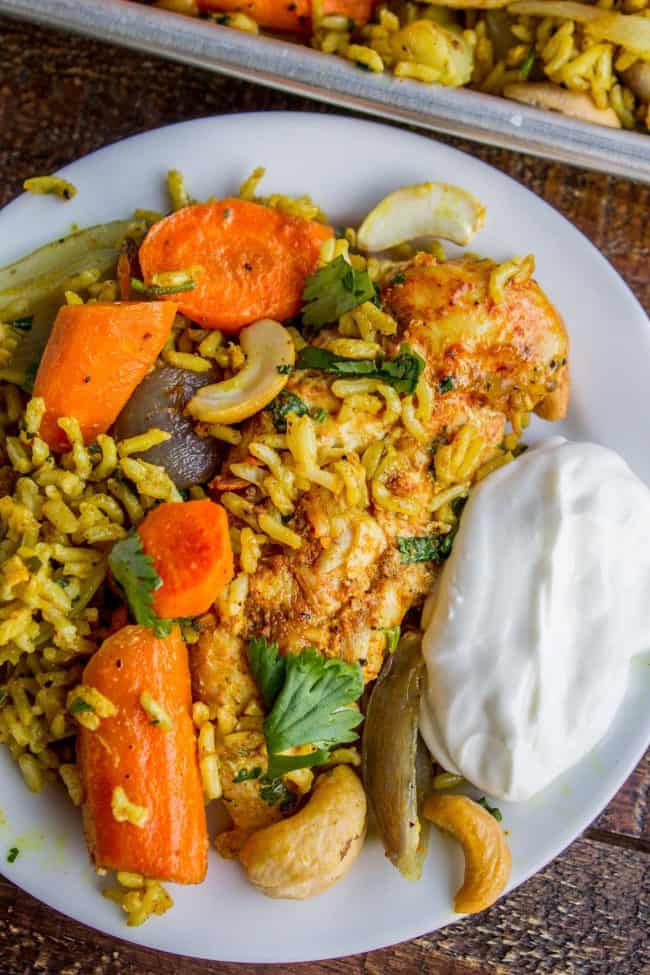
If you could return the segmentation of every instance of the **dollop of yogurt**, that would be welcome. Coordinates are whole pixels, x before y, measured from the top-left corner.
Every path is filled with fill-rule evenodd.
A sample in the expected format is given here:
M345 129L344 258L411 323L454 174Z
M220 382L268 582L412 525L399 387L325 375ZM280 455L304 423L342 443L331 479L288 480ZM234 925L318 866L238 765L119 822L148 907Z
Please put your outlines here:
M420 730L434 758L443 766L491 795L508 800L528 800L583 757L606 734L624 695L632 656L650 650L650 491L617 454L601 446L552 438L481 481L467 503L451 555L425 607L423 649L428 678L421 701Z

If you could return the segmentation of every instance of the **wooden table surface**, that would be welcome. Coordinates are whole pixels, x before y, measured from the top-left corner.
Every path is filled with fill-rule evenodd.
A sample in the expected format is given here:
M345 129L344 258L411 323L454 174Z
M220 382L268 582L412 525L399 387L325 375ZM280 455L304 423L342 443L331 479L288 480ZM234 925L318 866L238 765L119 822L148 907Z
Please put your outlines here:
M545 973L650 973L650 752L618 795L587 832L543 871L485 913L409 943L351 958L300 967L306 975L332 973L462 975ZM131 52L0 19L0 205L10 201L20 190L24 177L48 172L85 154L131 134L192 117L251 110L332 111L307 100ZM53 912L0 877L0 971L6 975L49 973L56 975L223 975L271 971L271 966L234 966L180 959L117 942ZM500 169L533 190L579 227L618 269L650 313L650 188L501 150L455 140L447 140ZM613 349L620 323L612 321ZM577 280L576 288L590 286Z

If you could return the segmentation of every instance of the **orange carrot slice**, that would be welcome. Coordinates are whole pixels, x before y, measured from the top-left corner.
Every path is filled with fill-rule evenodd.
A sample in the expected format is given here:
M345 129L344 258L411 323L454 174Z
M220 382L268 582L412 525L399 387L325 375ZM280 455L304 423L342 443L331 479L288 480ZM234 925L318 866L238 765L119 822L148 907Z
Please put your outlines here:
M129 625L108 638L87 665L82 683L97 690L116 706L115 716L103 718L95 732L82 727L78 740L78 759L82 781L84 826L91 858L97 867L140 873L147 877L181 883L200 883L206 875L208 842L203 791L198 764L195 729L191 718L191 685L187 651L177 626L166 639L156 637L150 629ZM139 826L128 820L119 821L114 812L115 790L122 789L129 803L139 808L143 823ZM142 695L147 695L165 712L165 721L157 719L142 705Z
M233 576L233 559L226 510L211 500L196 501L163 503L149 512L138 528L144 551L151 557L163 584L153 593L153 607L156 614L164 619L197 616L206 613L216 598Z
M262 27L295 33L309 33L312 28L312 0L238 0L199 0L201 9L222 12L239 12L247 14ZM339 14L352 19L357 26L363 26L369 19L374 5L373 0L324 0L323 14Z
M237 332L246 325L263 318L288 319L300 310L305 279L315 270L323 241L332 236L332 229L316 222L285 215L272 208L239 199L226 199L221 201L185 207L152 226L140 248L139 257L145 282L151 284L154 273L198 267L202 268L193 290L179 292L171 297L185 315L206 328L218 328L228 332Z
M176 304L159 302L135 303L124 302L64 306L60 308L36 375L33 395L45 398L46 411L40 429L40 435L53 450L65 450L69 446L67 437L56 423L62 417L75 417L79 422L85 442L90 442L110 427L134 390L154 363L170 333L176 310Z

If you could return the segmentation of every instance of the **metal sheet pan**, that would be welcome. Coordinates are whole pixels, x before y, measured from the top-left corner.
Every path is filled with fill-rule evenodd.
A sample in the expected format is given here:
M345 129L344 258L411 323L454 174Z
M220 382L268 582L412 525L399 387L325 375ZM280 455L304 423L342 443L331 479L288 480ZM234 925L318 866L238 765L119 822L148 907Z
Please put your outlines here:
M126 0L0 0L0 12L17 18L34 21L144 51L374 115L533 154L650 183L650 136L592 125L481 93L398 80L388 74L374 75L363 72L341 58L324 55L299 44L244 33Z

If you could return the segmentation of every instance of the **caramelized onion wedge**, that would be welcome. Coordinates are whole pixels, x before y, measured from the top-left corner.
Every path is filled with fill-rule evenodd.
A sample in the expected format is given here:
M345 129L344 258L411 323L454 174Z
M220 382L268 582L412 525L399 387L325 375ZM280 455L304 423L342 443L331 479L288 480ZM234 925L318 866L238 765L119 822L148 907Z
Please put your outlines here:
M420 237L435 237L451 241L459 245L467 245L485 223L485 208L475 196L462 188L443 183L428 182L402 188L386 196L364 219L358 231L357 240L360 249L369 252L379 252Z
M587 93L569 91L551 82L518 82L504 86L503 93L506 97L524 104L559 112L565 115L585 121L613 128L621 128L621 123L616 113L612 108L598 109Z
M490 907L503 892L511 874L511 856L504 834L497 821L486 809L466 796L434 794L425 801L423 815L439 828L454 837L462 846L465 858L465 868L464 883L455 896L454 910L459 913L476 913Z
M363 775L367 793L377 821L387 855L405 878L415 880L420 876L427 843L427 824L419 819L422 798L432 788L432 764L419 737L419 703L424 674L420 634L408 633L403 636L395 653L388 658L385 668L371 694L363 733Z
M289 332L278 322L270 319L263 319L245 328L240 334L240 346L246 357L245 366L230 379L204 387L193 397L187 408L189 414L199 420L209 423L237 423L260 411L279 394L288 381L288 375L295 361L295 348Z

